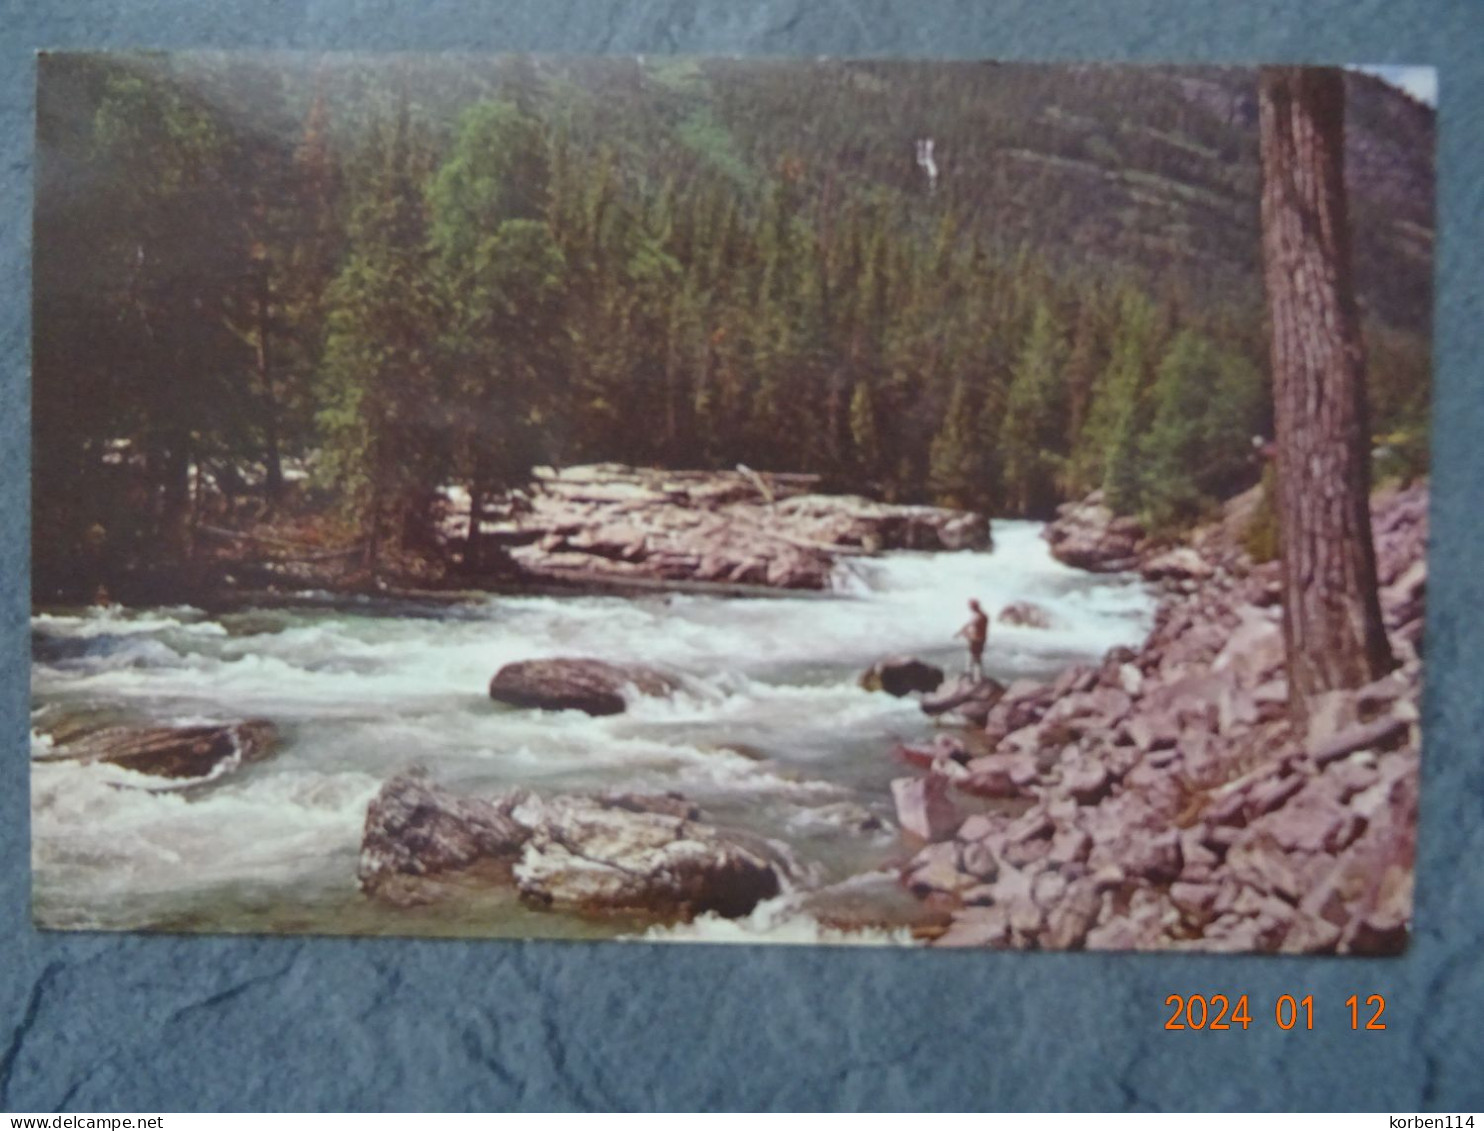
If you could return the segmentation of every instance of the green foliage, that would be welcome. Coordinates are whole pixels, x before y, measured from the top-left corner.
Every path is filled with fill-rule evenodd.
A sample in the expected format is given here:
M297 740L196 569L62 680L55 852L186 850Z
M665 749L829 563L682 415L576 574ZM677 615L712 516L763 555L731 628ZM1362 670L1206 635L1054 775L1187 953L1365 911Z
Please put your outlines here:
M1179 527L1197 519L1214 502L1237 492L1252 479L1254 454L1251 441L1259 427L1264 393L1262 375L1245 359L1221 352L1208 340L1189 330L1178 333L1160 363L1150 397L1152 408L1150 425L1139 440L1140 470L1137 502L1155 528Z
M352 253L329 291L328 341L323 366L323 409L320 415L325 472L341 491L345 507L366 538L368 563L374 574L388 541L396 548L417 547L428 538L428 502L449 467L444 414L451 405L437 375L434 350L440 327L440 313L420 187L413 173L419 141L412 130L405 101L375 143L367 163L373 171L357 206L351 227Z
M983 458L975 425L976 418L966 380L955 381L941 429L931 444L929 471L931 491L940 505L960 507L973 505L982 490L981 470Z
M448 269L461 269L465 257L480 255L478 237L508 220L544 220L550 172L546 141L539 124L511 102L476 103L460 116L455 145L435 175L429 193L431 220L429 228L432 245Z
M709 107L701 106L693 110L682 119L677 128L677 137L710 166L738 184L750 187L756 180L746 163L737 152L735 139L716 117Z
M44 582L82 568L92 527L105 526L110 555L141 565L184 557L201 480L244 493L286 459L308 460L337 491L374 556L426 541L439 487L457 481L478 498L523 480L538 462L610 459L648 464L814 471L840 487L1034 517L1098 487L1116 508L1176 527L1252 480L1251 435L1266 431L1265 335L1254 261L1255 130L1188 97L1173 72L1096 72L875 63L799 65L719 60L253 62L146 57L45 61L37 215L35 389L38 574ZM1401 205L1396 223L1357 225L1358 259L1368 300L1369 391L1380 473L1411 477L1425 467L1429 390L1425 316L1417 317L1417 259L1387 242L1430 223L1427 213ZM931 191L910 157L930 122L942 175ZM1427 127L1387 141L1412 166ZM1241 94L1242 76L1209 72L1210 91Z
M548 220L551 175L546 139L538 123L511 102L479 104L462 115L458 138L431 184L429 229L434 256L433 269L443 296L443 397L452 422L444 440L456 471L470 483L473 498L523 481L532 466L549 458L565 395L570 337L566 328L567 263Z
M999 439L999 451L1004 505L1013 513L1045 516L1057 500L1057 470L1061 461L1058 450L1065 437L1058 434L1065 426L1064 389L1066 348L1064 336L1049 306L1043 302L1037 306L1033 324L1016 365L1009 388Z
M1138 440L1147 422L1146 394L1157 349L1156 330L1157 311L1148 297L1140 291L1125 290L1120 303L1118 320L1107 369L1094 386L1086 422L1076 442L1075 454L1080 470L1079 479L1104 489L1111 507L1128 514L1137 507L1139 494Z
M869 384L860 381L854 388L850 406L850 428L856 464L861 474L869 481L880 472L882 457L880 433L874 401Z
M1371 323L1366 334L1369 411L1375 424L1376 444L1373 475L1376 480L1392 479L1406 482L1428 474L1431 424L1431 357L1428 339Z

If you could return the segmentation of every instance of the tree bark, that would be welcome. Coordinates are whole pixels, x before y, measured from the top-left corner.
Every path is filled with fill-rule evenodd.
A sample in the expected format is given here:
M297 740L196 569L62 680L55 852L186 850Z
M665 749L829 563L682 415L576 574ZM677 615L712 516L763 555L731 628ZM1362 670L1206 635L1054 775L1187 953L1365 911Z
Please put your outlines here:
M1358 687L1377 678L1393 665L1379 607L1369 506L1370 466L1363 350L1353 286L1344 171L1344 90L1342 73L1333 68L1264 68L1260 83L1260 125L1263 171L1262 220L1265 275L1271 325L1271 359L1277 447L1278 502L1284 621L1292 718L1305 726L1313 696L1329 690Z

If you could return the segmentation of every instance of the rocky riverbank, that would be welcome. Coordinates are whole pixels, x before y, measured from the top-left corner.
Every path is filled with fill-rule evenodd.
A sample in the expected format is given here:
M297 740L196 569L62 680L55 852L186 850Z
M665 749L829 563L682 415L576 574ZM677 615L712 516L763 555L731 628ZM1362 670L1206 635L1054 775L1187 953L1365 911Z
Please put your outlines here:
M743 586L785 590L828 590L839 559L897 549L942 550L986 550L992 545L988 520L978 514L923 506L894 506L856 497L818 494L819 476L761 473L743 469L732 472L665 471L604 464L560 469L538 469L530 489L512 493L484 508L480 526L481 543L504 553L531 582L687 586ZM449 492L443 531L451 553L459 554L468 532L470 499L461 492Z
M926 773L893 784L901 823L930 842L902 869L903 883L952 918L936 945L1035 948L1255 950L1309 953L1392 953L1404 947L1410 924L1417 811L1422 619L1425 585L1426 487L1378 493L1372 509L1382 604L1398 667L1367 688L1324 696L1306 733L1296 733L1287 718L1278 563L1252 564L1228 521L1200 531L1183 547L1156 553L1126 523L1120 526L1098 499L1067 509L1047 533L1055 554L1097 568L1138 566L1164 588L1154 630L1141 649L1114 649L1099 666L1073 667L1051 684L1019 681L999 693L981 725L908 754ZM998 798L997 810L964 817L960 798Z

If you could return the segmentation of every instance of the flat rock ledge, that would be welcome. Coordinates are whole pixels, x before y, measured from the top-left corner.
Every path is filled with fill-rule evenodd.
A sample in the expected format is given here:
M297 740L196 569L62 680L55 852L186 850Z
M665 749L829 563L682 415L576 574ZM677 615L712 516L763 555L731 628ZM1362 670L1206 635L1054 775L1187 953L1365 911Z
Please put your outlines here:
M481 544L504 551L528 580L570 584L725 587L829 591L840 559L896 549L941 550L986 550L992 545L988 519L978 514L924 506L889 505L860 497L817 494L818 476L737 471L666 471L601 464L560 469L538 468L531 488L483 505L479 523ZM466 495L451 491L446 498L443 538L454 554L469 532L471 502Z
M552 658L516 662L502 666L489 684L489 698L512 706L548 710L578 710L594 716L615 715L626 711L629 693L664 698L679 688L676 678L655 668L634 664L616 664L596 659L574 658Z
M698 808L678 795L562 795L545 799L519 788L489 798L461 797L430 783L422 773L407 773L388 781L368 808L358 870L359 887L369 896L398 906L433 902L458 890L446 881L473 876L478 884L510 884L529 906L591 914L636 913L664 920L688 920L703 912L738 918L781 891L781 866L764 844L702 822Z
M1003 690L975 730L899 752L919 773L892 783L900 825L927 843L900 871L904 886L950 918L935 945L1041 949L1260 951L1298 953L1389 954L1403 950L1411 927L1420 745L1420 649L1425 586L1426 487L1377 494L1372 504L1382 608L1398 667L1368 687L1321 696L1305 734L1289 724L1277 563L1253 567L1228 536L1198 533L1190 551L1161 564L1163 594L1153 633L1141 649L1114 648L1099 665L1072 667L1051 684L1019 680Z
M233 773L248 764L268 758L276 751L279 739L276 727L267 720L253 719L221 723L186 726L108 726L67 735L42 760L64 760L115 765L146 777L159 779L173 787L211 781Z

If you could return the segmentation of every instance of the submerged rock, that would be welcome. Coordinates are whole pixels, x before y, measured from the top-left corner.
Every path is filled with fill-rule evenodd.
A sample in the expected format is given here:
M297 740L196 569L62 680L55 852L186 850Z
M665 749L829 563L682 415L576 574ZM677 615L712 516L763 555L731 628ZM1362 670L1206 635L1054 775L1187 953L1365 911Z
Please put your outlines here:
M628 707L624 692L631 688L643 695L662 697L673 693L679 686L674 678L656 669L639 665L619 665L593 659L558 658L515 662L504 666L494 676L488 689L491 699L514 706L553 710L579 710L595 716L620 714Z
M1032 602L1021 600L1008 605L999 612L997 620L1004 625L1047 629L1051 628L1053 623L1051 615L1046 609Z
M762 847L696 819L700 810L679 795L565 795L544 799L519 788L490 798L460 797L412 772L389 780L368 809L357 876L366 895L402 905L448 897L460 878L477 886L511 885L527 903L588 913L636 912L674 919L710 912L729 917L740 917L780 891L779 868Z
M107 763L140 774L180 782L213 780L273 754L278 744L278 731L268 720L254 719L220 724L174 727L146 726L112 726L89 732L57 748L48 758Z

